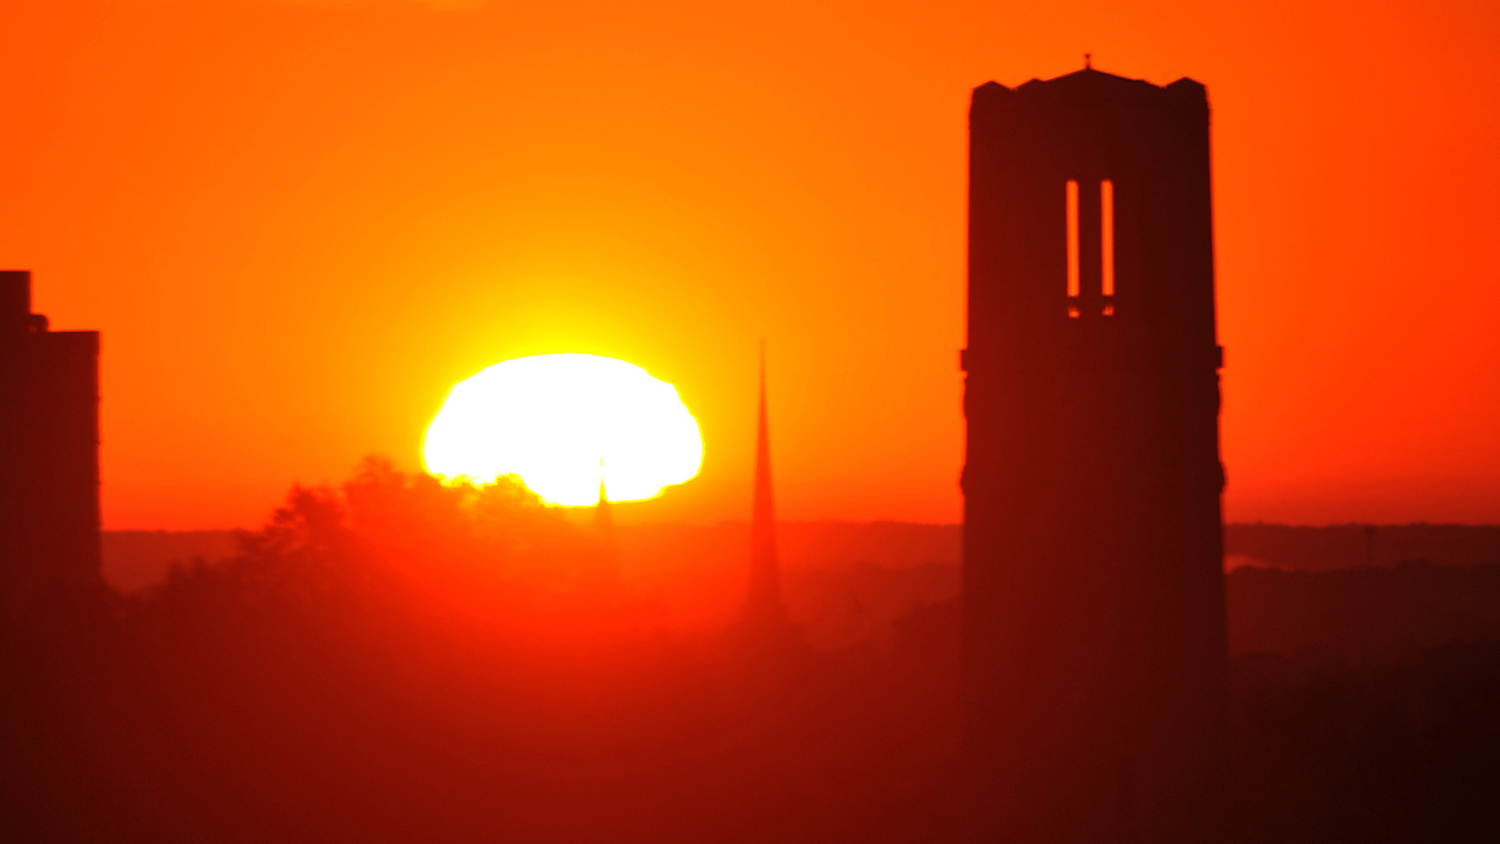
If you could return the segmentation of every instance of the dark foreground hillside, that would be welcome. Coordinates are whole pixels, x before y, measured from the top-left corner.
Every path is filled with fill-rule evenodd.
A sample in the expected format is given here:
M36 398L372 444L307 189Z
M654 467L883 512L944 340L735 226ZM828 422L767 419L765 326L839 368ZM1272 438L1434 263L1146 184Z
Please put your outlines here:
M915 559L789 570L786 585L793 630L735 625L726 563L628 559L617 544L558 518L517 489L454 490L372 466L341 491L303 491L226 561L177 569L161 587L139 594L55 595L4 629L0 725L5 753L1 824L12 841L942 842L958 840L958 607L954 566ZM1491 841L1500 826L1500 639L1495 630L1495 569L1409 566L1354 573L1236 571L1229 577L1233 641L1234 842Z

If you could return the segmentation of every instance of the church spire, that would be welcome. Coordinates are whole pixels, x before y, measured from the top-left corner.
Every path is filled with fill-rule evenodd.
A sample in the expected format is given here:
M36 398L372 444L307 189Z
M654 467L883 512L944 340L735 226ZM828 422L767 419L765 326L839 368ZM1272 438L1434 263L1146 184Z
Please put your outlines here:
M751 529L751 553L746 615L748 621L779 622L785 618L781 600L776 528L771 472L766 391L765 347L761 341L759 409Z
M601 457L600 462L600 481L595 513L595 533L602 540L613 541L613 522L611 505L607 495L607 490L603 472L605 463Z
M609 500L607 486L604 476L604 461L600 459L600 480L598 494L594 515L594 541L598 556L598 565L591 575L595 585L613 589L618 585L620 570L620 551L615 530L613 515L613 506Z

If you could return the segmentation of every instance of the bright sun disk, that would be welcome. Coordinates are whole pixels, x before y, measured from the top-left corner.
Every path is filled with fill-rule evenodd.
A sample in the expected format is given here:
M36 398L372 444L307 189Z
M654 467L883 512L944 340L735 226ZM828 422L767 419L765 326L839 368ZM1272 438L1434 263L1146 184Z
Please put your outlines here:
M554 354L518 358L498 363L455 385L426 431L422 454L427 471L448 482L492 482L499 476L515 474L547 503L572 506L595 504L602 478L610 501L640 500L657 496L665 486L682 483L695 476L701 463L702 445L698 426L671 384L658 380L638 366L617 359L585 354Z

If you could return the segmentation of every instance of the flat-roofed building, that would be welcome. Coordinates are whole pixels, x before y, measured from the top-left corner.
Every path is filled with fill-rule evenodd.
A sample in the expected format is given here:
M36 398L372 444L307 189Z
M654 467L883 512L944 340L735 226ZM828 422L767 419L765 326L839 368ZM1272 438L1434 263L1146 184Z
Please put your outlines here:
M50 331L46 317L31 311L31 274L27 271L0 271L0 587L6 611L16 613L45 592L62 589L89 589L101 586L100 557L98 331Z

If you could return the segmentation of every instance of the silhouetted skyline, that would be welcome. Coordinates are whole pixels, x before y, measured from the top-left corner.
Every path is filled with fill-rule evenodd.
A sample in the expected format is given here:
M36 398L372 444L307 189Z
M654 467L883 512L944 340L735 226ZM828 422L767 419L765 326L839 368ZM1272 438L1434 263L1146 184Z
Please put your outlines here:
M1095 71L974 89L970 122L968 347L960 354L968 437L962 481L954 476L959 411L949 351L927 355L960 315L951 243L889 263L889 242L961 214L957 179L941 214L912 200L936 183L938 144L902 164L891 126L943 132L935 111L903 120L902 85L954 92L934 60L890 86L854 75L798 114L788 104L818 84L792 56L717 76L659 73L636 85L616 53L578 52L563 63L576 88L516 73L539 112L479 89L441 98L511 62L530 20L480 4L377 4L313 10L276 3L274 33L229 33L298 50L249 49L244 69L307 106L286 120L265 120L212 76L150 49L160 27L138 27L128 0L101 31L173 75L156 100L119 98L110 57L29 66L20 87L69 68L65 91L103 92L108 115L79 132L42 119L14 137L27 176L88 224L63 226L44 203L24 204L22 240L32 213L68 236L62 266L97 271L102 313L137 308L198 343L142 376L143 342L123 343L123 383L155 397L122 402L125 479L161 478L169 513L224 512L225 488L293 467L324 478L358 418L373 449L422 423L427 389L530 344L584 346L692 374L652 388L714 414L710 441L736 468L638 506L662 513L734 513L717 525L638 524L584 471L579 512L551 506L513 474L482 485L453 483L368 455L343 483L294 484L254 531L109 537L151 552L158 570L129 593L101 575L98 333L53 331L32 306L29 273L0 273L0 828L26 842L291 841L726 844L1248 844L1491 841L1500 825L1500 569L1494 528L1241 526L1238 567L1226 577L1215 254L1207 90L1189 78L1163 86ZM190 297L165 295L171 260L126 261L99 243L142 243L129 225L101 223L98 193L121 187L132 215L168 208L171 250L200 264ZM650 17L649 7L561 21L569 33L603 25L607 45L706 50ZM777 457L774 487L765 345L752 398L744 332L762 324L821 354L777 352ZM962 524L780 524L787 510L953 518L954 487L964 491ZM373 114L318 82L324 66L357 78L357 54L378 42ZM452 247L455 230L556 251L562 264ZM334 52L289 24L379 20ZM233 116L224 133L166 106L181 88ZM176 433L202 453L228 417L234 444L183 470ZM554 153L566 177L504 154L518 138ZM199 510L179 486L195 471L224 483ZM291 178L330 182L348 213L332 214ZM246 338L242 370L209 353L223 337ZM256 373L280 372L281 401L256 404ZM243 44L194 36L204 66ZM95 179L85 153L94 142L122 157ZM452 122L484 124L470 151L450 143ZM456 295L448 273L476 277L485 305ZM195 6L179 15L232 23L242 11ZM993 54L995 36L967 9L961 24ZM827 156L798 160L817 126L828 130ZM177 179L230 204L179 202ZM166 371L200 373L188 406ZM343 124L403 142L361 146ZM1402 556L1433 547L1464 569ZM189 236L209 222L251 240ZM316 162L255 151L318 147ZM171 165L131 168L138 146ZM837 18L831 41L865 38ZM63 43L86 44L70 18ZM843 67L826 44L817 65ZM45 177L54 155L68 178Z

